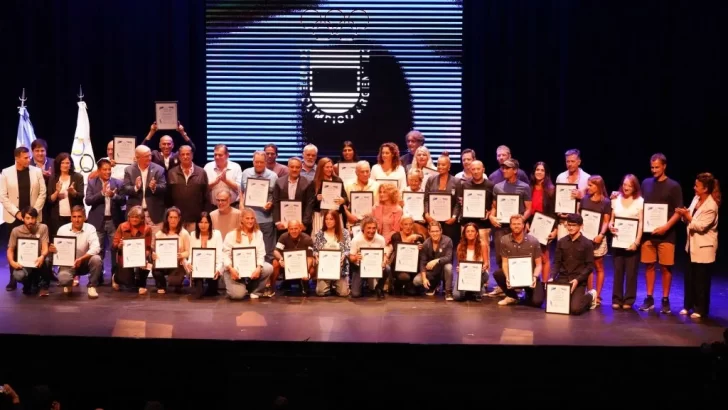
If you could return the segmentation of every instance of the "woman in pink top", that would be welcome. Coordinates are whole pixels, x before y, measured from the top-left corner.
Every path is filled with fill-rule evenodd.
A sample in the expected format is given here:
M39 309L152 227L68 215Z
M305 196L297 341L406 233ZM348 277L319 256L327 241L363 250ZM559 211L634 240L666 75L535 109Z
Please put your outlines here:
M380 204L373 208L372 215L377 222L377 226L378 233L384 237L387 244L389 244L392 236L395 232L400 231L400 223L403 213L400 203L400 197L398 189L394 184L385 183L379 186L379 196Z

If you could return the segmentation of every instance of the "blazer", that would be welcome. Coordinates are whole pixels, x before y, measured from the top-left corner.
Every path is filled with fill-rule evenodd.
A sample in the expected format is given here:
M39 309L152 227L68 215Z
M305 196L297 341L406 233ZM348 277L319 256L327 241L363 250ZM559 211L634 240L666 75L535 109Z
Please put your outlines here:
M451 195L451 217L459 218L461 205L459 201L458 195L460 188L460 180L449 174L445 191L439 191L439 175L437 176L433 176L427 180L425 187L425 213L429 213L429 193L446 193Z
M69 195L70 208L79 205L83 206L85 193L83 174L75 172L70 175L70 180L77 192L77 195L73 197ZM59 179L59 176L52 174L48 180L48 184L46 188L47 196L46 202L49 208L48 212L49 219L53 219L54 217L59 215L59 200L53 201L52 202L51 197L54 192ZM55 231L50 234L55 236Z
M438 265L444 267L445 265L453 263L453 243L451 239L445 235L442 235L440 241L438 250L435 252L431 238L427 238L424 243L419 255L419 269L420 273L426 271L426 265L430 260L439 259Z
M137 193L135 186L136 177L141 177L141 172L137 164L131 165L126 168L124 172L124 179L121 194L128 196L127 205L127 210L134 206L142 206L142 202L143 196L146 200L147 210L151 219L154 224L162 223L165 210L166 182L165 172L164 168L154 163L150 163L144 187L146 187L144 193L141 188ZM149 187L149 183L152 179L156 180L156 188L153 192Z
M314 183L303 177L299 177L293 201L294 200L302 202L302 221L305 226L311 226L312 222L313 209L316 196L314 190ZM278 179L274 185L272 194L273 210L273 219L274 223L280 221L280 201L284 201L289 200L288 191L288 176Z
M703 204L697 210L692 217L692 221L688 224L687 229L688 239L686 245L686 252L689 254L691 263L711 263L715 262L718 245L718 205L710 195ZM699 196L695 196L689 208L689 212L692 214L699 200Z
M169 167L165 167L163 155L159 150L152 149L152 163L156 164L162 167L166 172L175 167L179 165L180 161L176 152L171 152L169 162ZM194 155L196 148L195 144L191 141L185 141L184 145L189 145L191 148ZM143 145L149 146L150 140L143 140Z
M103 187L103 183L100 178L89 179L86 189L85 204L91 207L87 218L87 222L95 227L98 232L103 231L105 207L105 198L102 194ZM115 226L120 225L125 219L122 207L125 203L125 197L119 193L122 191L122 182L114 178L110 178L109 183L111 190L117 189L116 193L111 199L111 216Z
M17 172L15 165L3 169L0 175L0 202L3 208L3 221L10 224L17 220L15 216L18 212L19 198ZM46 199L46 184L41 169L32 166L29 167L30 183L30 204L38 211L39 217L39 223L42 219L42 214Z

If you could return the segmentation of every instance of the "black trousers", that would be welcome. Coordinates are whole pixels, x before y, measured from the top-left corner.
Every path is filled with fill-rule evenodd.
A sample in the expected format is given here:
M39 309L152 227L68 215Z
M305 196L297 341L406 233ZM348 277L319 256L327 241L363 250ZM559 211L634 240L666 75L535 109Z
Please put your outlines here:
M624 249L614 249L613 259L614 267L614 275L612 303L622 305L632 305L636 302L637 280L639 261L639 251L628 251Z
M690 262L687 271L684 275L684 302L683 307L687 310L691 310L703 316L709 315L711 283L711 271L714 263L696 263Z
M155 280L156 285L157 289L166 289L168 285L174 287L178 288L182 286L186 273L183 267L180 266L174 269L157 269L153 270L152 274Z
M373 281L374 279L360 277L360 266L352 263L350 265L350 285L351 295L354 299L362 296L362 285L365 280ZM377 282L373 290L383 290L384 284L388 281L391 274L391 270L390 266L386 266L383 270L382 277L376 279Z
M123 268L119 265L118 272L114 276L114 280L117 284L132 287L146 288L147 279L149 272L148 270L137 268Z
M545 292L543 283L538 279L534 288L523 288L526 295L526 304L535 307L541 307L545 298ZM492 275L497 284L504 292L506 296L514 299L518 299L517 289L508 289L506 278L504 271L499 269Z
M583 284L578 284L575 290L571 293L570 302L570 315L579 315L589 310L593 299L592 294L586 293L587 287L585 283ZM554 281L555 283L562 284L570 284L570 281L568 277L564 275L560 275Z
M204 296L218 296L218 280L214 279L192 279L192 293L193 297L200 298ZM205 289L205 285L208 287Z

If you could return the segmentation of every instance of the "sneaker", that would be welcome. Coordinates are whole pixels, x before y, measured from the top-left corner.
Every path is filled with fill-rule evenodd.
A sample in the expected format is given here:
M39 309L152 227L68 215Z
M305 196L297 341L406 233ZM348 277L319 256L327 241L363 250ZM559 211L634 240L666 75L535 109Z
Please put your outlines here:
M428 296L434 296L436 292L436 289L430 289L425 292L425 294Z
M671 312L670 303L669 298L665 297L663 297L661 301L661 313L664 314L670 314Z
M654 300L652 296L648 295L644 300L642 305L638 308L642 311L648 311L654 309Z
M260 295L259 295L256 293L250 293L250 299L259 299Z
M50 294L48 289L41 289L39 295L39 296L43 297L47 297Z
M498 286L496 286L493 290L492 292L486 294L486 296L491 297L498 297L503 295L504 293L502 289Z
M499 301L498 304L500 306L504 306L517 304L517 299L510 297L505 297L505 298Z
M98 294L95 287L89 287L87 290L88 297L92 299L98 298Z
M445 296L445 300L448 301L453 301L454 299L452 292L447 292Z
M263 292L263 297L271 298L275 296L275 291L273 287L266 287L264 293Z
M594 289L590 290L588 292L592 297L591 305L590 306L590 310L592 310L596 308L598 303L598 298L597 291Z
M693 313L689 316L694 319L698 319L702 317L701 314L697 313Z
M474 295L474 298L475 302L482 302L482 294L480 292L476 292Z
M63 288L63 292L64 294L68 294L71 293L71 288L67 286L64 286Z
M687 309L683 309L678 313L681 315L687 315L689 314L689 310Z

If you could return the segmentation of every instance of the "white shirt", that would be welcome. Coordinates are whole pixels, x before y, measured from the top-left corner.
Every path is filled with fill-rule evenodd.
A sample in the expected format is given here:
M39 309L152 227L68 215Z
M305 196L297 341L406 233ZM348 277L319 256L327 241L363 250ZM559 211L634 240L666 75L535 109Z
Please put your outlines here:
M644 199L641 197L634 199L628 207L624 207L622 203L622 198L621 193L618 197L612 200L612 207L615 217L628 218L639 219L642 213L644 205Z
M405 172L404 167L400 166L393 170L386 173L379 164L375 164L371 169L370 181L372 178L379 183L381 183L380 180L385 179L393 179L399 181L398 190L401 192L403 188L407 186L407 177Z
M100 244L96 230L92 224L84 223L81 230L77 232L73 231L71 222L59 228L56 236L63 236L76 237L76 258L80 257L86 254L91 255L98 255L100 252Z
M223 244L223 260L224 266L228 266L232 265L232 249L239 247L249 247L254 246L256 249L256 265L261 267L264 263L265 253L265 246L262 232L259 230L255 231L252 239L249 239L248 235L241 231L241 242L236 242L237 229L228 233L225 237Z
M359 233L351 240L350 249L350 254L355 255L359 253L361 248L386 248L386 242L383 236L379 234L375 234L373 239L370 242L366 239L363 233ZM359 265L359 262L354 264Z
M580 167L578 170L578 176L577 185L579 190L584 191L587 189L588 181L590 174L586 173ZM562 183L564 184L569 183L568 180L569 172L567 170L558 175L556 179L555 183Z
M229 161L224 169L218 168L216 162L214 161L208 163L203 167L208 177L208 181L211 182L215 181L219 175L225 172L227 180L232 181L238 186L241 186L242 182L242 170L239 164ZM227 191L230 195L230 202L231 204L238 201L238 190L233 190L226 184L221 182L221 183L216 184L210 192L211 203L217 207L217 194L222 191Z
M111 197L104 195L105 203L105 208L104 215L107 216L111 216ZM102 193L110 188L110 181L103 181L103 180L99 178L99 179L102 183Z
M71 178L70 176L65 180L61 180L61 188L60 193L64 193L66 194L65 198L59 201L59 216L71 217L71 210L70 203L68 195L68 189L70 185Z
M210 249L211 248L216 249L216 271L220 273L224 273L223 256L223 240L220 231L216 230L213 230L211 238L207 238L206 248ZM190 249L198 248L202 248L202 239L196 237L196 232L190 232ZM188 263L192 265L192 254L188 259Z
M289 200L293 200L295 199L295 195L297 188L297 186L300 180L300 176L299 178L292 182L289 177L288 182L288 196Z
M141 174L142 185L141 189L143 193L142 198L142 208L145 209L147 208L145 197L146 191L146 182L148 174L149 169L149 165L147 168L143 170L139 167Z

